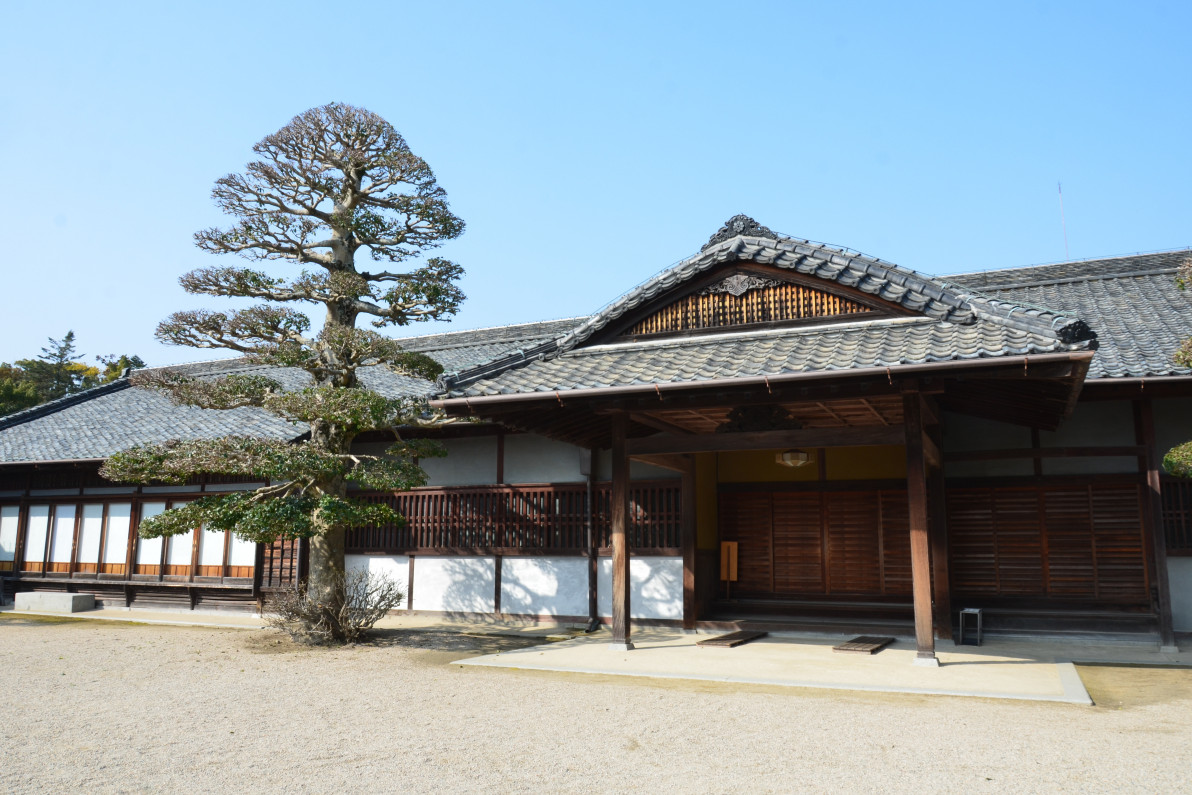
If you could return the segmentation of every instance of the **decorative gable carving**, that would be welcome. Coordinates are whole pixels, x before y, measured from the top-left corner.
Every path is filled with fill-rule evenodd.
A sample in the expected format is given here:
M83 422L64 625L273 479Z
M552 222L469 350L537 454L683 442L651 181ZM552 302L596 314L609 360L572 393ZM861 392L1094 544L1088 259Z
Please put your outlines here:
M859 316L884 314L871 307L849 298L802 284L743 273L735 273L702 289L684 296L631 324L621 335L630 337L687 332L760 324L783 323L824 318L843 320Z

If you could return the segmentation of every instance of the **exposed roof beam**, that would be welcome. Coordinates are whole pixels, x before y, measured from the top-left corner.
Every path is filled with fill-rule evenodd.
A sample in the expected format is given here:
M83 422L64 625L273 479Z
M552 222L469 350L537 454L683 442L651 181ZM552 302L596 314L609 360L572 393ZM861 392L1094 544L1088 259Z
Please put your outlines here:
M837 447L891 445L903 444L905 440L903 427L858 427L728 433L680 436L654 436L626 440L626 452L631 456L661 454L775 449L793 447Z

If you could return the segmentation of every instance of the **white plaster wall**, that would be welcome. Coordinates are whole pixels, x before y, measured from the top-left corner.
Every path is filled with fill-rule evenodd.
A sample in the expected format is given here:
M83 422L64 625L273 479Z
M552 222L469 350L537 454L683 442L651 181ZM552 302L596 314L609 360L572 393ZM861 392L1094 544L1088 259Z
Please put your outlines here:
M630 557L631 594L630 599L630 618L668 619L681 620L683 613L683 566L681 557ZM601 616L611 616L612 558L600 558L598 562L598 605Z
M494 595L495 587L495 558L490 556L480 557L448 556L420 556L415 556L412 609L424 611L495 613Z
M942 447L945 452L955 451L1028 448L1032 445L1030 430L1026 427L990 420L945 412L942 421ZM1033 464L1029 459L1013 460L962 462L950 462L945 465L946 475L950 477L985 477L1033 475Z
M345 555L345 566L348 571L363 570L375 575L385 575L394 581L398 583L404 597L401 609L408 609L409 591L408 585L409 565L409 556L395 555L380 556L368 555L350 555Z
M588 559L580 557L503 557L502 562L501 585L501 610L504 614L575 616L588 616Z
M630 479L635 480L649 480L676 479L682 477L680 472L636 461L630 461ZM594 463L597 480L606 481L611 480L611 451L606 449L594 451Z
M1157 446L1162 453L1179 444L1192 440L1192 399L1164 399L1153 401L1153 412Z
M1192 632L1192 557L1168 557L1169 584L1171 593L1173 626L1176 631Z
M512 434L505 437L505 453L504 476L507 483L544 483L583 482L587 477L580 472L580 447L531 434Z
M497 457L497 444L495 436L486 436L444 440L440 442L447 452L446 457L427 458L419 462L428 475L427 486L487 485L496 483Z
M1131 446L1136 444L1132 405L1130 401L1093 401L1077 403L1072 415L1054 432L1040 432L1040 447L1097 446ZM1137 457L1080 457L1079 458L1043 459L1042 466L1043 475L1138 473Z

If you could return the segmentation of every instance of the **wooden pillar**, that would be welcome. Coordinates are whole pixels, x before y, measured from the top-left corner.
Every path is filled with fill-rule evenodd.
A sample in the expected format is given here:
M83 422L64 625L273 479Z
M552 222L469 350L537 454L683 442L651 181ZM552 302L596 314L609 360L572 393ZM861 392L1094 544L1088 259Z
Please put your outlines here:
M1152 581L1157 591L1157 604L1161 652L1178 652L1173 627L1166 547L1166 537L1163 519L1161 491L1161 464L1162 452L1157 448L1151 399L1141 399L1134 402L1136 425L1140 444L1146 447L1145 466L1146 483L1144 491L1143 512L1143 530L1149 535L1150 557L1153 564Z
M696 554L696 465L694 456L687 456L681 478L681 545L683 561L683 629L693 630L698 615L695 578Z
M942 460L929 469L927 486L929 505L930 550L934 605L933 620L936 637L940 639L953 640L953 634L946 511L946 485ZM939 426L935 424L928 433L938 449L942 451L942 440Z
M612 444L612 475L610 512L612 559L612 649L625 651L632 650L630 618L630 560L627 534L629 499L629 463L625 447L628 419L626 415L618 413L611 416Z
M917 391L904 393L904 415L906 443L907 478L913 593L917 653L914 661L916 665L939 666L935 655L932 614L932 593L928 523L927 468L925 452L922 398Z

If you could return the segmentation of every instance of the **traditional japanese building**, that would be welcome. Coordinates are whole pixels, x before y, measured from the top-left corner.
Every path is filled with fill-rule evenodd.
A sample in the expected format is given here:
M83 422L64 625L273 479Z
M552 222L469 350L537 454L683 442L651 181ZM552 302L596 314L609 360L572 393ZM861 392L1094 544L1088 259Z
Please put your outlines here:
M375 370L363 374L366 385L390 395L425 394L450 415L472 419L437 432L450 454L424 463L432 485L401 494L370 494L407 516L406 524L350 532L349 563L396 576L408 590L407 610L611 622L615 644L630 644L632 622L667 622L690 627L759 626L914 633L922 661L932 662L935 638L952 638L960 608L982 608L986 631L1061 636L1106 635L1171 646L1192 621L1192 489L1160 472L1161 453L1192 436L1192 371L1175 366L1173 352L1192 331L1192 299L1175 286L1175 271L1192 253L1180 251L934 278L847 250L781 236L738 215L692 256L621 296L591 317L415 337L402 342L439 360L449 372L436 385ZM208 477L184 486L123 486L98 478L102 459L132 444L240 433L288 440L304 431L253 408L220 412L173 406L165 397L121 381L0 419L0 568L8 590L77 589L122 606L255 608L269 591L302 576L302 543L256 546L203 530L165 542L136 538L138 520L202 493L252 486ZM231 359L180 368L199 377L252 370ZM305 374L273 370L270 375L297 387ZM358 440L362 450L386 444L379 434Z

